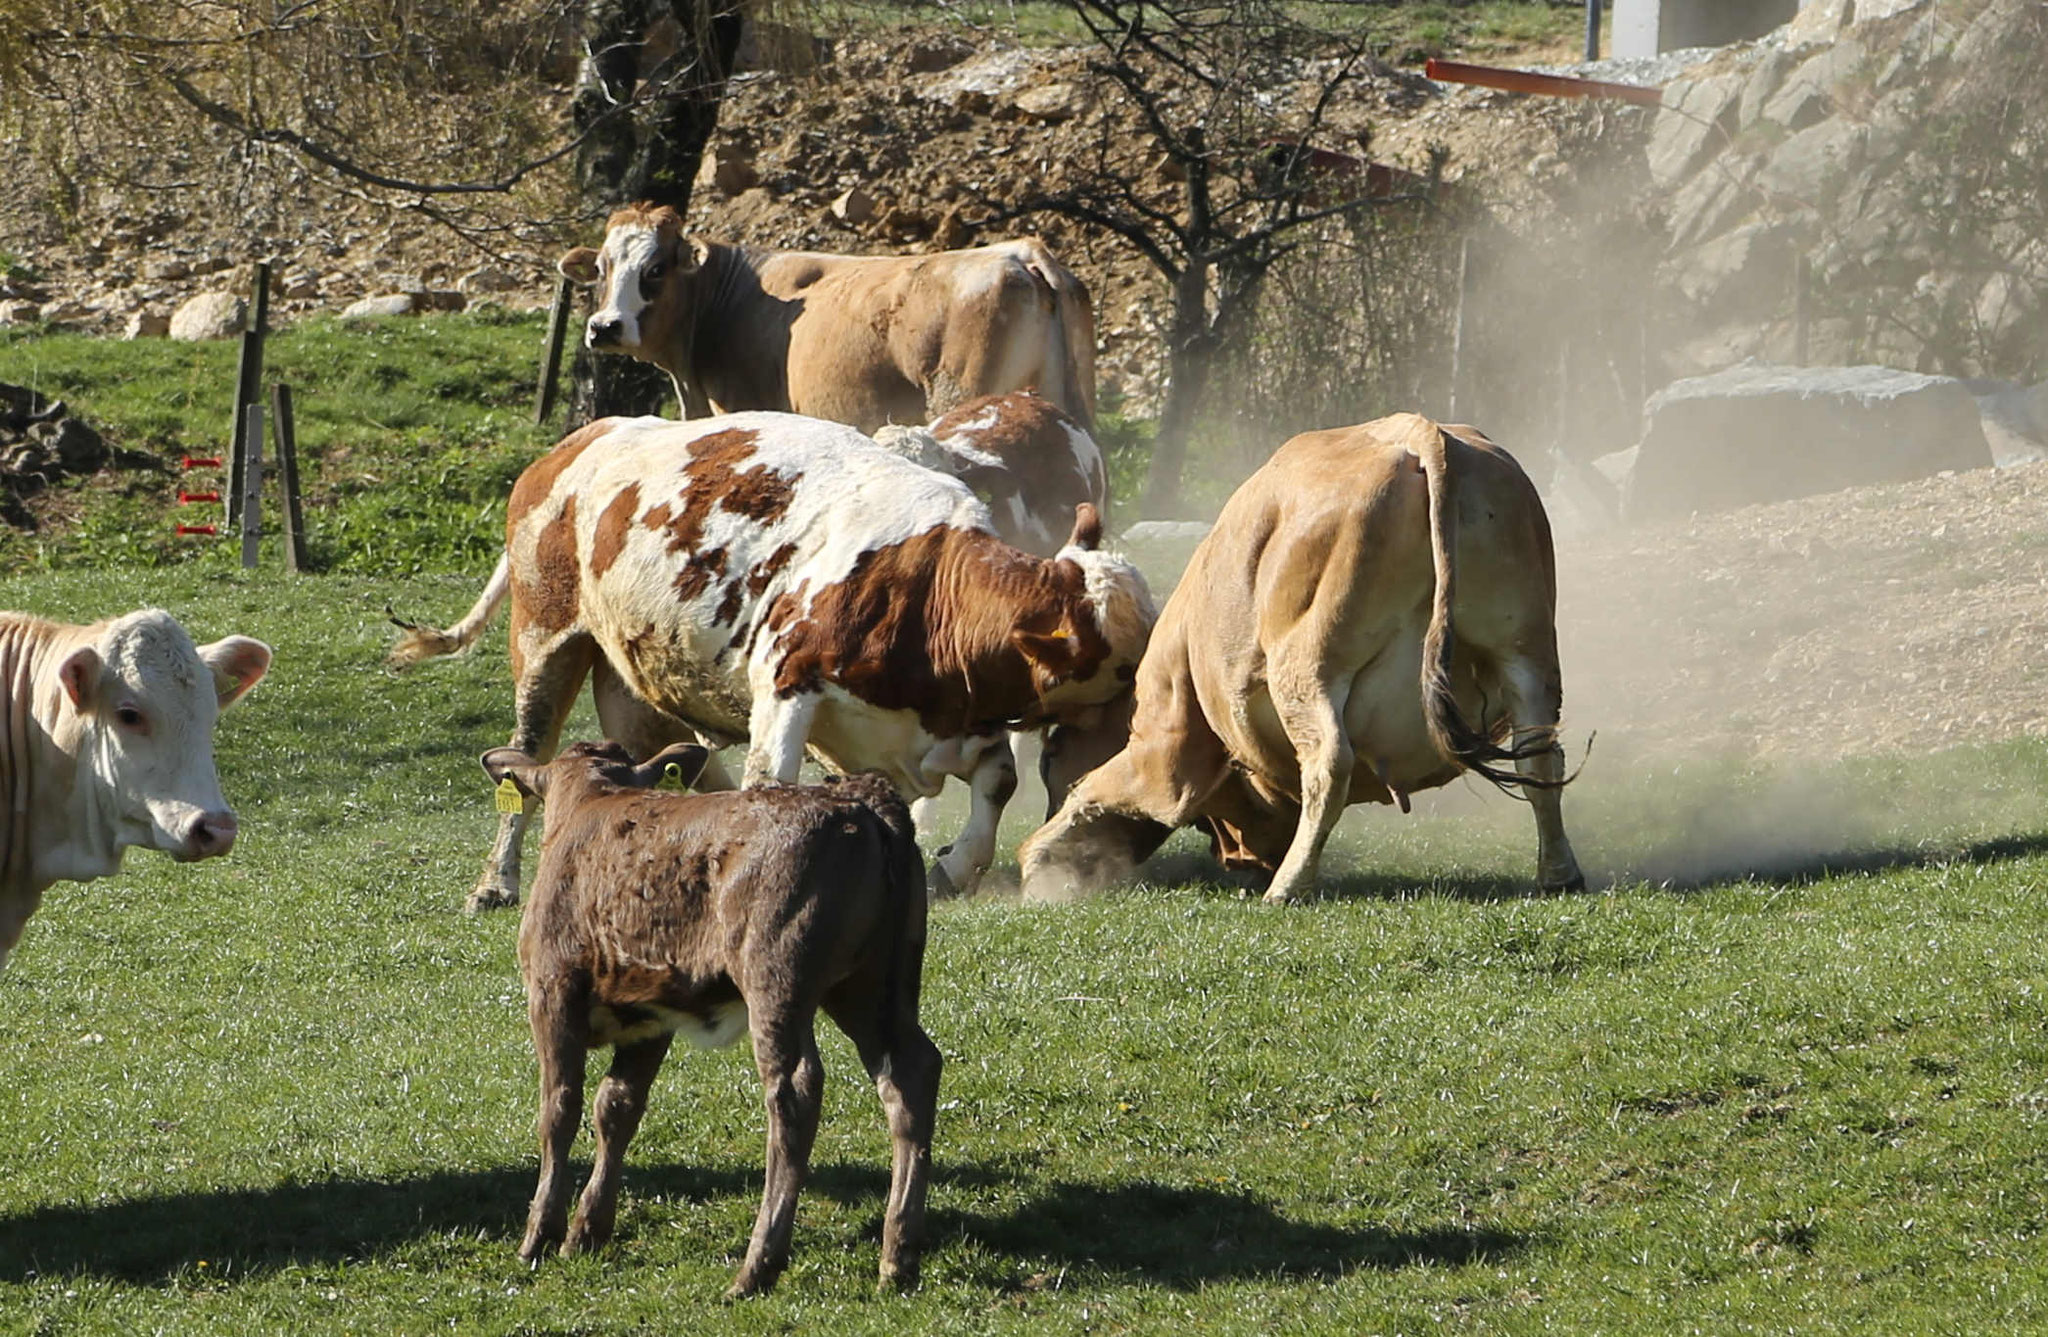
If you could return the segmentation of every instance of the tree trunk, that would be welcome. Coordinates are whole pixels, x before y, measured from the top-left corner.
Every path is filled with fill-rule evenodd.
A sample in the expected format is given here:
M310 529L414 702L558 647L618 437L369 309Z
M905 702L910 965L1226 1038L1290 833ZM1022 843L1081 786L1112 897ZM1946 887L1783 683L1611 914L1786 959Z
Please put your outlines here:
M1214 358L1215 340L1208 323L1208 266L1191 260L1174 283L1174 318L1168 353L1168 380L1140 509L1144 518L1172 518L1178 506L1189 437Z
M701 156L713 133L741 35L743 16L737 0L589 0L585 29L587 56L571 110L575 129L586 136L575 161L579 189L594 213L645 200L686 211ZM594 355L579 343L572 367L569 427L614 414L658 413L674 407L675 387L668 374L649 364L614 355ZM657 67L641 70L645 33L664 9L675 18L679 32L677 50ZM672 87L644 108L619 112L643 84Z

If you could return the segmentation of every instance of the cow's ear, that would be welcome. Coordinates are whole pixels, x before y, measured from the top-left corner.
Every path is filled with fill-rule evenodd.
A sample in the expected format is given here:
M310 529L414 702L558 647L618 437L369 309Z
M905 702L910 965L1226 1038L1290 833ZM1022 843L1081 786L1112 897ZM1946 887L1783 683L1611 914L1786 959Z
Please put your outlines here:
M692 787L707 764L710 756L709 750L697 744L671 744L634 770L635 784L642 788L651 788L660 784L671 765L676 769L677 777L684 788Z
M579 246L572 249L560 258L557 267L560 273L574 282L584 285L596 284L599 277L598 263L599 253L593 247Z
M1089 551L1097 550L1102 536L1102 524L1099 511L1091 502L1077 503L1075 510L1075 524L1067 545Z
M1062 629L1047 633L1018 628L1011 632L1011 643L1032 667L1039 682L1038 690L1042 691L1071 676L1075 657L1075 643L1071 632Z
M525 797L544 796L548 766L536 763L530 756L515 748L501 747L489 750L480 758L482 767L493 782L501 784L509 779Z
M244 636L230 636L199 648L200 659L213 673L220 709L224 710L233 705L265 676L272 661L272 650L264 643Z
M710 256L710 244L702 239L693 237L685 239L685 244L678 248L676 268L679 273L691 274L702 268Z
M58 677L66 696L76 710L83 711L88 710L96 694L103 667L101 657L93 647L85 646L76 650L59 665Z

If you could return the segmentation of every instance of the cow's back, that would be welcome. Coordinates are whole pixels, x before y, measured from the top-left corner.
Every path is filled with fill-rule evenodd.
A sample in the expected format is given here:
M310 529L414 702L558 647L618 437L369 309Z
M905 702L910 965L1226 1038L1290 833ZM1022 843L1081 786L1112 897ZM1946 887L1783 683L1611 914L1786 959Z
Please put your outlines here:
M584 961L605 992L639 1002L685 1007L717 988L736 963L751 955L804 965L800 974L825 986L846 976L877 942L889 941L902 910L891 881L896 841L914 841L906 817L899 832L872 798L903 808L884 781L877 794L849 786L775 786L702 795L642 791L606 796L547 846L521 942L548 943ZM661 974L635 980L650 962L664 962ZM767 943L786 938L789 946L764 950Z
M988 530L987 510L960 483L899 459L848 427L776 413L748 413L682 423L661 419L621 420L557 472L546 504L534 510L529 525L573 524L577 616L633 690L655 706L718 735L744 738L752 693L748 670L779 629L802 616L820 592L843 581L871 554L939 527Z

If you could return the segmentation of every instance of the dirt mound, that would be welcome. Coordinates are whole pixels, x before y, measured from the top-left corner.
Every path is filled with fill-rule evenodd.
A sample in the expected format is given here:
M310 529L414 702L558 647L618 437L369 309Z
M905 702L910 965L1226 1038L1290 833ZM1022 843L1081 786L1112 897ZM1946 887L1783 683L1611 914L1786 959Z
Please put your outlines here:
M1714 752L1813 762L1876 753L1921 753L1968 742L2048 736L2048 544L2048 465L1945 474L1915 483L1855 490L1560 542L1560 629L1570 729L1600 731L1602 749L1677 759Z

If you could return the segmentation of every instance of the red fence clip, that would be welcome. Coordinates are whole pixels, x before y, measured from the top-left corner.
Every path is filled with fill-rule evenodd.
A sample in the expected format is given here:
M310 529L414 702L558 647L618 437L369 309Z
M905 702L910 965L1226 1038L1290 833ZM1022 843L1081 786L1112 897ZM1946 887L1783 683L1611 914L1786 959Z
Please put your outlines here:
M193 525L177 524L174 531L180 535L217 535L219 531L217 526L211 525Z
M178 496L179 504L189 504L197 502L207 502L218 503L221 499L221 495L218 491L192 492L179 491Z
M188 470L200 468L221 468L223 462L220 457L197 457L185 456L182 461L182 467Z

